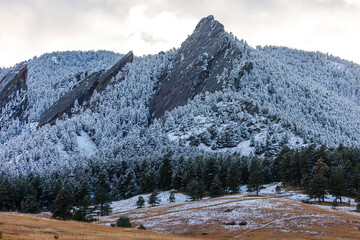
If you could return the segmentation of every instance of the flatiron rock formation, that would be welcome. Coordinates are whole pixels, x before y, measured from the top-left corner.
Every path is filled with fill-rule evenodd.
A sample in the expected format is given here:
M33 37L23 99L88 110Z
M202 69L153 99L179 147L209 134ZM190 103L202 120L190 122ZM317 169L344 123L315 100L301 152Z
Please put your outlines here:
M152 117L157 118L161 117L166 111L170 111L178 106L185 105L188 99L192 98L197 94L207 92L214 92L222 89L224 83L218 80L219 76L228 74L228 70L232 68L233 61L242 57L240 49L232 43L222 24L215 20L213 16L208 16L200 21L193 32L181 46L174 59L173 67L168 76L164 78L150 105L150 113Z
M41 114L39 122L37 128L49 123L50 124L54 124L57 118L61 117L65 113L70 114L76 100L77 100L80 105L82 104L91 97L95 89L98 91L104 90L110 81L128 62L132 62L133 58L133 52L131 51L120 59L115 65L105 72L100 71L98 72L94 72L81 82L77 86L64 96L61 98L53 105Z

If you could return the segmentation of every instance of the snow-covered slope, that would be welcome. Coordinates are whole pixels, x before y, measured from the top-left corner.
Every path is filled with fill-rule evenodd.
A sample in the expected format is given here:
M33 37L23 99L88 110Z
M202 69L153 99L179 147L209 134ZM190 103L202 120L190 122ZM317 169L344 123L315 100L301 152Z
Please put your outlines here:
M241 54L231 60L232 66L223 68L216 65L225 63L213 51L205 57L208 49L203 49L200 56L191 56L192 61L185 69L194 87L203 86L211 90L190 89L172 111L159 118L153 118L150 114L150 106L160 89L163 95L168 91L176 95L176 89L165 89L160 86L173 86L168 81L172 81L172 72L177 71L175 61L187 61L186 56L178 58L178 50L172 50L165 53L134 58L133 62L126 65L125 69L113 78L105 90L92 96L87 105L92 107L77 106L71 118L65 116L53 126L48 125L36 130L40 115L74 87L89 74L104 69L109 69L123 55L105 51L93 52L59 52L47 54L28 61L27 95L28 99L27 120L12 120L0 129L0 169L4 169L12 175L33 172L47 172L62 168L72 168L78 164L86 164L88 159L97 159L102 161L127 159L156 158L170 152L174 155L192 156L214 154L231 154L235 152L241 155L249 155L253 154L271 156L275 154L285 145L293 148L311 143L335 146L340 143L350 146L360 146L360 66L356 64L317 52L308 52L281 47L250 48L246 42L238 40L230 34L223 32L222 41ZM222 74L203 73L199 70L203 66L210 66L203 71L217 70ZM205 85L210 75L215 85ZM212 24L219 24L213 19L209 23L211 28ZM196 74L202 75L198 80ZM224 52L224 59L228 60Z

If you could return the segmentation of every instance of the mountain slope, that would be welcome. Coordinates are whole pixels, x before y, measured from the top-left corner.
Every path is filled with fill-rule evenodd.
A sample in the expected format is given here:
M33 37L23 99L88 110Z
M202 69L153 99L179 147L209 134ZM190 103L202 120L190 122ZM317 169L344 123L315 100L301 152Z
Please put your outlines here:
M27 119L17 119L6 122L6 127L0 128L0 167L15 175L33 172L50 172L56 169L72 169L80 164L85 166L89 160L109 161L133 160L147 158L156 159L166 153L171 153L175 156L194 157L200 155L228 154L274 156L285 145L294 148L313 143L334 147L341 143L350 146L360 146L360 65L317 52L308 52L281 47L262 47L252 48L245 42L224 31L223 25L210 16L203 19L179 49L144 57L136 57L111 79L107 87L101 93L96 90L83 106L73 106L71 117L65 116L53 126L45 125L36 131L41 114L94 72L110 69L120 58L119 54L104 51L94 52L67 52L46 54L28 61L27 95L29 104L26 109ZM14 70L8 69L5 74Z

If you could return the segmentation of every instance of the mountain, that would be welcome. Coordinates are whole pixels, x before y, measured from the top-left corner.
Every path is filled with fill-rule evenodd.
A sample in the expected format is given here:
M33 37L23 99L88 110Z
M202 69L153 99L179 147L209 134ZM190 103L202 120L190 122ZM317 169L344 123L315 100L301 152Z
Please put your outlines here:
M200 21L193 32L178 49L142 57L133 57L131 53L123 55L105 51L73 52L56 52L37 57L1 72L1 94L10 92L17 97L15 102L2 97L0 101L1 114L0 129L0 167L12 175L26 174L31 172L46 173L61 169L72 169L80 165L84 167L92 161L156 159L170 152L175 157L185 156L189 158L207 155L243 155L274 156L285 146L296 148L311 144L325 144L331 148L341 144L360 147L360 65L326 54L271 46L253 48L224 30L224 26L209 15ZM26 66L27 75L19 66Z

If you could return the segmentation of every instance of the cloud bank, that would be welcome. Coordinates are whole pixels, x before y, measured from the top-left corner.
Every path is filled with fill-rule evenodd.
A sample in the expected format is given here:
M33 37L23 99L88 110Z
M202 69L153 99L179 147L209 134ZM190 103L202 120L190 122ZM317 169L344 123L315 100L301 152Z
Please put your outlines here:
M226 29L241 39L245 39L251 46L262 45L278 45L307 50L327 52L340 57L360 63L360 51L358 45L360 41L360 32L357 28L360 24L360 1L354 0L208 0L191 1L187 0L172 1L168 0L70 0L55 1L51 0L0 0L0 66L10 66L16 63L47 52L71 50L93 50L104 49L124 53L133 50L136 55L151 54L179 46L192 31L201 18L211 14L218 20L223 23Z

